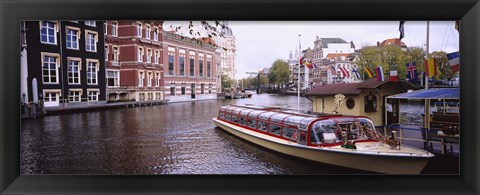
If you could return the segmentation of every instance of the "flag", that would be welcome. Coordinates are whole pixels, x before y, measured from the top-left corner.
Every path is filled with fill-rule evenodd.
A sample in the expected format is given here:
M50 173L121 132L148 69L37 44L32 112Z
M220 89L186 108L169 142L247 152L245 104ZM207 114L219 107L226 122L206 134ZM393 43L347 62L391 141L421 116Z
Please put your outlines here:
M400 39L399 37L400 40L404 38L404 22L406 21L400 21L399 27L400 35Z
M352 73L354 73L355 74L357 79L360 79L360 75L358 71L359 70L356 70L353 66L352 69Z
M364 67L364 70L367 74L369 78L373 78L373 75L371 71L368 67Z
M306 66L310 69L314 68L313 67L312 63L311 63L307 61L304 62L305 66Z
M390 81L395 82L397 82L397 65L394 65L390 67Z
M434 77L436 74L436 65L435 58L430 58L432 59L425 60L426 74L427 77Z
M319 67L314 63L313 64L313 68L316 69Z
M376 73L376 77L378 81L384 81L383 68L381 66L377 66L375 69Z
M334 65L331 65L330 68L332 75L336 75L336 71Z
M459 21L458 19L456 22L455 20L455 28L458 32L459 30L459 24L460 26Z
M300 65L303 65L303 58L300 58L299 63L300 61Z
M341 71L343 76L349 78L350 77L349 73L347 69L343 67L340 67L340 71Z
M417 62L409 62L411 63L407 63L406 66L407 74L407 78L412 81L416 80L417 79L416 74L417 76L416 63Z
M451 67L452 71L452 72L456 72L459 71L460 62L459 61L459 52L457 52L459 51L447 54L448 61Z

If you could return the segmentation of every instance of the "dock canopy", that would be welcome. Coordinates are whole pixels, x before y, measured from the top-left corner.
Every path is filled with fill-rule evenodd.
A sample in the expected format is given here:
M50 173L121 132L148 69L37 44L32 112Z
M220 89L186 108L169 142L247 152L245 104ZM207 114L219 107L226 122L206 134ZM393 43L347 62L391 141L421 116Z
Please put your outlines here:
M424 89L405 93L388 96L387 98L396 99L460 99L459 88L432 88L430 89Z

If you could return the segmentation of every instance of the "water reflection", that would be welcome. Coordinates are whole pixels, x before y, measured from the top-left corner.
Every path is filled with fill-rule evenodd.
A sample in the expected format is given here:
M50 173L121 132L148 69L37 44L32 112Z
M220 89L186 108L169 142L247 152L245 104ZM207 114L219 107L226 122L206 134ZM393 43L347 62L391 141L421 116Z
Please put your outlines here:
M308 161L273 152L240 139L220 129L216 128L210 119L216 116L220 106L230 104L251 104L277 106L285 108L296 109L298 99L294 96L285 96L264 94L254 95L251 99L225 100L214 100L180 103L174 103L162 106L126 108L103 111L44 117L46 118L22 120L21 137L21 174L28 174L312 174L363 173L360 171L347 169ZM301 97L300 106L303 110L311 110L311 101Z

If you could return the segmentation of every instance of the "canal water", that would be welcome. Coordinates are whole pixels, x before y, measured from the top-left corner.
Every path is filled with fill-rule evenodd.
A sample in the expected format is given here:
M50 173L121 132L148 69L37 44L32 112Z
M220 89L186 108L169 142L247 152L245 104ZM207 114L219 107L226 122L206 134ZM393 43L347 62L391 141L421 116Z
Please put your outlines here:
M179 103L172 103L167 105L127 108L63 115L48 116L43 118L21 120L21 174L349 174L366 173L361 171L322 164L292 157L271 151L242 140L216 127L210 119L217 116L219 106L231 104L252 104L274 106L297 109L297 97L268 94L254 94L252 99L237 99L213 100ZM311 110L311 101L305 98L300 98L300 110Z

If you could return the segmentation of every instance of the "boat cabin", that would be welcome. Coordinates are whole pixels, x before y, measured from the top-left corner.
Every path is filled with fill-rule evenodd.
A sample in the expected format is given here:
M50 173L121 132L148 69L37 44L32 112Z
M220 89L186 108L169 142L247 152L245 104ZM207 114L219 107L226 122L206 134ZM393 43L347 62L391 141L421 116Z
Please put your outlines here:
M366 117L347 116L337 115L323 115L318 117L314 115L303 114L294 112L284 111L277 108L252 106L247 106L230 105L222 106L219 110L218 119L233 125L273 137L298 143L299 144L311 146L323 146L344 145L349 143L354 145L355 142L376 141L375 136L377 132L372 121Z

